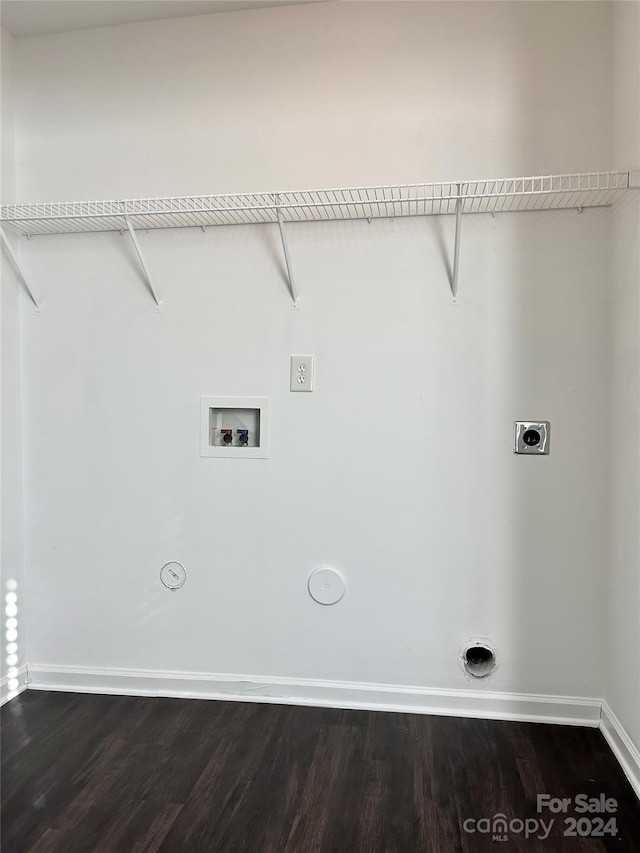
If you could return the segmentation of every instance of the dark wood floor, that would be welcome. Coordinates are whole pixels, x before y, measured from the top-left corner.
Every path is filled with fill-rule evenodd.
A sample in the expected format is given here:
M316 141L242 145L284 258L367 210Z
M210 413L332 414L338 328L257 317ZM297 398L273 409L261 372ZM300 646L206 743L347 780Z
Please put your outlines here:
M557 851L640 851L640 805L599 731L562 726L485 721L429 716L176 699L118 697L28 691L2 708L2 853L90 851L94 853L167 851L193 853L273 853L431 851L439 853L492 850ZM537 793L565 797L606 795L617 800L617 837L563 837L565 815L536 814ZM497 812L525 820L556 817L548 838L525 837L517 822L507 841L492 841L491 834L464 832L466 819L492 818Z

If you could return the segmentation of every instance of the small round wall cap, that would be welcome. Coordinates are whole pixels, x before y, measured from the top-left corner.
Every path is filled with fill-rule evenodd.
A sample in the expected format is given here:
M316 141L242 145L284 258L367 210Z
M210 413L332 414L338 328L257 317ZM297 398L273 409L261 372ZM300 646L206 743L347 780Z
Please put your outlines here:
M314 570L308 578L308 591L312 598L318 603L324 605L333 605L340 601L344 596L346 589L346 582L342 574L334 568L326 566L322 566Z
M162 566L160 573L160 577L161 581L165 587L171 590L176 590L181 588L184 584L187 577L185 567L180 563L175 561L171 561Z

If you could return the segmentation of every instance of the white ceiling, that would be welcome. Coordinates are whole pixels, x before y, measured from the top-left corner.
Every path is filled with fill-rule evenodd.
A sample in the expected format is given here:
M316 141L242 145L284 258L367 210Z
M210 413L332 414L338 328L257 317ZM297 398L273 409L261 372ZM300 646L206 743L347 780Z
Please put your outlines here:
M295 5L312 2L324 2L324 0L0 0L0 21L3 27L15 36L34 35L146 21L268 7Z

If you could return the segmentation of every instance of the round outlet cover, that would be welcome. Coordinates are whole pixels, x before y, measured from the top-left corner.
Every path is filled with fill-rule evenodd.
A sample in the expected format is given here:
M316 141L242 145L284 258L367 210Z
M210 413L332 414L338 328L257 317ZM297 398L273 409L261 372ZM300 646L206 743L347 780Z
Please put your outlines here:
M346 582L342 574L337 570L331 567L322 566L314 570L309 577L308 582L308 591L312 598L318 603L324 605L333 605L340 601L344 596L346 589Z
M160 579L164 586L171 590L176 590L181 588L184 584L187 577L185 567L177 561L170 561L163 566L160 571Z

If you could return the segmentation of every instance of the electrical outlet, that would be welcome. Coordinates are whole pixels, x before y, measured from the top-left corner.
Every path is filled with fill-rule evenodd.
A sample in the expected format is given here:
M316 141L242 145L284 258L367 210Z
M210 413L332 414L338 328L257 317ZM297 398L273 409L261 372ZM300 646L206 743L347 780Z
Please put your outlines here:
M514 453L528 455L549 455L550 429L550 423L545 421L541 422L526 422L514 422Z
M314 379L314 356L291 356L290 373L290 391L295 392L312 392Z

